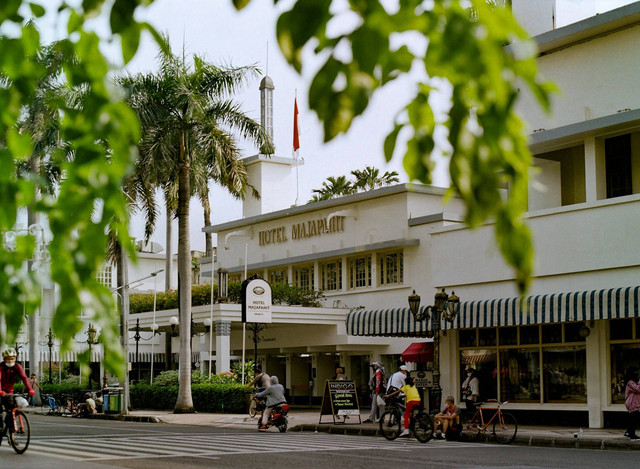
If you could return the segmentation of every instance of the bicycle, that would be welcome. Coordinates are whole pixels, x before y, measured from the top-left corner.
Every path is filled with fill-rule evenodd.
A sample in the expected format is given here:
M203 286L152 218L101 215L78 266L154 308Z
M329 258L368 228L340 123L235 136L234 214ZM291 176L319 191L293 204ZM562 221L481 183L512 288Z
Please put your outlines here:
M379 424L382 435L389 440L394 440L400 436L402 426L404 406L399 399L388 399L389 403L385 411L380 418ZM410 418L409 427L410 432L422 443L426 443L431 439L433 432L433 422L430 416L425 412L414 409Z
M64 402L65 402L64 406L62 410L63 414L65 412L75 415L77 413L78 409L78 405L75 399L70 395L63 395Z
M24 395L16 394L6 395L3 403L8 403L13 407L10 411L6 411L1 423L2 425L2 430L0 433L0 443L4 436L7 436L10 444L17 454L23 454L28 448L30 440L30 425L26 415L18 408L15 402L16 396L25 397Z
M474 441L478 439L481 432L486 433L487 429L493 422L492 432L495 439L498 443L507 444L511 443L514 439L517 433L517 422L514 416L509 413L502 412L501 407L509 402L507 401L501 403L495 400L490 400L486 402L496 403L493 407L483 407L484 403L480 403L474 413L469 411L465 412L461 415L461 426L460 439L463 441ZM490 419L485 422L485 417L483 411L494 411Z
M44 415L58 415L62 413L62 408L58 402L55 398L53 394L42 394L42 400L41 413Z

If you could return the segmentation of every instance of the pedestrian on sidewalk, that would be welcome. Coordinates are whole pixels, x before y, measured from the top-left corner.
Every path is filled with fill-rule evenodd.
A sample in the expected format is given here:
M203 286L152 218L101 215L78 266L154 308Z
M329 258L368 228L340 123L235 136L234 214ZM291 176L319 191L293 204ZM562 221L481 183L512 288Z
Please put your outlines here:
M625 405L629 413L627 432L624 434L632 440L640 440L640 437L636 435L636 429L640 423L640 386L638 373L638 369L634 367L629 368L625 377L626 386L625 391Z
M29 397L29 405L33 408L36 404L37 399L40 399L39 395L41 394L42 389L38 380L35 373L32 373L29 379L32 388L36 393L36 394Z
M362 423L369 423L378 422L380 417L384 410L385 403L383 398L385 393L385 384L384 369L381 363L375 361L370 364L373 370L373 374L370 380L369 385L371 393L372 404L370 413L367 419Z

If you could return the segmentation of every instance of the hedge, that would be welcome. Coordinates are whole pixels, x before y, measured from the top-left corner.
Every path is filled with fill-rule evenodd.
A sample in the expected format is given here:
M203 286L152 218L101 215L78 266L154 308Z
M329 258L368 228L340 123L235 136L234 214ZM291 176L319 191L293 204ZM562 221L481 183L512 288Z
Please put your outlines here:
M251 391L239 384L205 384L192 384L192 396L195 410L204 412L229 413L244 413L246 409L246 397ZM131 404L133 408L140 409L169 410L174 408L178 393L178 386L158 386L146 384L137 384L130 387Z
M84 401L84 396L87 391L86 386L67 384L57 384L55 383L51 384L47 383L45 384L41 384L43 394L53 394L58 402L63 402L63 396L71 395L76 401ZM15 393L24 393L24 385L21 383L16 383L14 390Z
M324 298L323 292L308 290L292 285L275 283L271 284L273 304L290 305L299 305L307 307L320 307ZM133 292L130 296L130 314L153 311L153 293L138 294ZM156 311L178 308L178 293L175 289L156 293ZM211 288L209 284L192 286L192 306L210 305ZM229 302L234 303L240 303L241 282L233 282L228 285ZM217 284L214 284L214 294L217 290Z

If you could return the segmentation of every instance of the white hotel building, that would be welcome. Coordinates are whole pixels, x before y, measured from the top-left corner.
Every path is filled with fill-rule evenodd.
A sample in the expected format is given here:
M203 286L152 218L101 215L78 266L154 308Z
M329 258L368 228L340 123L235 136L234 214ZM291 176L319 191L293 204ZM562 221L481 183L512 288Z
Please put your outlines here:
M535 239L535 271L526 313L520 306L511 269L506 266L494 243L493 223L472 231L460 222L464 207L455 197L443 206L444 189L404 184L323 202L291 207L296 163L290 159L257 155L246 160L251 179L262 195L262 200L246 200L241 219L203 229L217 234L217 266L228 269L230 280L242 278L245 268L271 282L282 281L325 292L325 308L308 308L274 305L272 322L262 334L258 355L267 372L278 375L290 394L321 396L325 379L332 377L339 363L365 392L371 360L383 360L389 374L411 342L425 341L427 324L415 322L408 310L407 298L415 288L424 305L431 304L437 286L456 291L462 302L458 317L441 336L441 384L444 394L458 397L464 366L473 365L480 374L482 399L510 400L507 406L526 421L552 410L565 421L598 427L615 423L626 416L619 381L627 367L640 365L640 244L634 240L640 229L640 93L637 87L640 70L640 1L554 30L552 0L513 0L513 11L539 44L539 72L563 90L554 100L552 116L544 115L527 95L518 104L527 121L534 160L526 219ZM214 358L218 372L229 368L231 361L241 355L243 343L240 304L217 304L192 308L198 331L211 319L213 334L193 337L194 356L203 364ZM171 337L169 319L177 310L132 315L130 330L137 316L148 331L155 319L163 331L155 346L177 353L178 340ZM273 90L273 82L265 80L261 89L266 99ZM246 337L247 358L253 358L251 337Z

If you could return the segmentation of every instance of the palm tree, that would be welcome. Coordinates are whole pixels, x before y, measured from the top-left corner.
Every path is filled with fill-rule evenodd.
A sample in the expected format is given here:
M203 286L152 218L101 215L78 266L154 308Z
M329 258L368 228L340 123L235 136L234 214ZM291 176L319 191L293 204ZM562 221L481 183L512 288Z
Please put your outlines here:
M331 177L330 175L322 184L321 189L315 189L311 192L315 194L311 200L313 202L331 199L335 197L339 197L356 193L358 191L351 182L347 180L346 176Z
M374 189L399 182L398 173L394 171L386 172L380 178L379 173L379 169L374 167L366 166L364 170L354 170L350 172L355 178L354 186L359 190L365 191Z
M168 194L168 189L177 182L179 323L180 331L179 388L174 413L194 412L191 391L191 255L189 235L189 204L194 191L193 170L201 165L212 175L217 175L219 179L235 196L243 197L246 190L246 173L237 161L240 155L232 131L256 143L258 147L270 141L262 126L242 113L238 104L227 98L243 84L249 76L257 76L258 71L255 67L223 68L206 63L201 57L194 56L192 66L188 66L184 58L176 57L166 48L160 55L160 69L158 73L141 74L122 78L121 82L129 91L129 103L138 114L141 124L143 137L140 143L140 167L149 169L158 185Z

